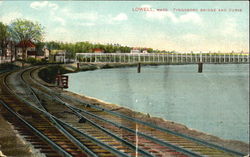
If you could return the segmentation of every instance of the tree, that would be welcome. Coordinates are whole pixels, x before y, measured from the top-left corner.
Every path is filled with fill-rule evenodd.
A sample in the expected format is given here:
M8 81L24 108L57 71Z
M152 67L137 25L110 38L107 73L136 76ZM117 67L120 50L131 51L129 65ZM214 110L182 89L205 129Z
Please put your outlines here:
M152 53L153 51L153 49L151 48L149 48L147 49L148 53Z
M16 19L10 24L9 28L10 34L13 40L17 42L22 42L24 43L22 47L23 51L22 52L22 59L27 59L27 51L28 45L27 43L31 41L32 42L38 42L42 40L43 39L44 31L44 27L41 26L41 24L31 21L23 19Z
M0 46L1 52L2 50L1 56L5 56L7 51L7 47L9 39L9 37L8 26L4 24L1 22L0 23Z

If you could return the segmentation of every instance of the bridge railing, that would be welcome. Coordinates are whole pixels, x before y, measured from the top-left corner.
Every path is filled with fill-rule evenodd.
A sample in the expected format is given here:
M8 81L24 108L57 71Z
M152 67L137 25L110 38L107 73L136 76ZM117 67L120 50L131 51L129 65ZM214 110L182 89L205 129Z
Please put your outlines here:
M154 53L137 53L133 54L129 53L77 53L76 56L75 61L78 62L95 62L116 63L116 62L123 63L135 63L139 62L144 63L197 63L201 62L206 63L249 63L249 55L247 54L241 54L243 53L235 54L228 53L222 54L208 53L204 54L198 53L190 54L192 53L170 53L166 54Z

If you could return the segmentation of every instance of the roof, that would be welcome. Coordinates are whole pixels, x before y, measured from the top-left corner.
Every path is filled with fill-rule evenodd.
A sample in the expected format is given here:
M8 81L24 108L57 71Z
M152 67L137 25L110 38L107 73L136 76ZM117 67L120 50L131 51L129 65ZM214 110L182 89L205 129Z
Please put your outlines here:
M99 48L95 48L91 51L96 52L104 52L104 50Z
M35 47L35 44L29 40L22 40L24 41L20 41L16 46L17 47Z

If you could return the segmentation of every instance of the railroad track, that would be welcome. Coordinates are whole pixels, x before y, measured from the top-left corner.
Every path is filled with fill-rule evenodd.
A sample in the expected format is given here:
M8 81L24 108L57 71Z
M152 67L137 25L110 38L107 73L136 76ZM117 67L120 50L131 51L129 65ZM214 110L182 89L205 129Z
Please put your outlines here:
M67 106L72 106L75 112L79 112L86 120L86 117L96 123L110 130L115 128L108 128L112 125L124 130L120 136L129 137L126 132L129 132L135 135L136 134L150 140L165 146L169 146L174 149L184 148L184 152L188 154L193 156L197 155L204 156L242 156L245 154L235 151L204 141L190 137L186 135L180 134L164 128L159 127L150 123L145 122L120 113L115 112L95 105L87 104L81 100L66 95L62 95L54 92L50 89L46 87L41 84L38 84L51 95L53 95L54 98L57 97L56 101L60 102L60 103L65 105L65 102L68 102L77 106L77 108L67 103ZM150 143L148 147L154 147ZM35 79L30 72L31 78ZM190 152L185 152L185 150L190 150ZM146 143L144 141L140 142L138 143ZM38 83L36 80L34 83ZM172 145L168 145L171 143ZM191 153L196 152L193 154Z
M231 150L197 139L168 130L144 121L139 120L129 116L94 105L82 101L64 94L58 93L40 83L33 77L34 73L38 68L32 68L19 72L19 77L22 81L22 86L28 85L26 87L31 94L24 101L29 108L34 111L30 112L40 116L55 128L60 132L64 132L62 136L71 141L68 145L75 146L75 150L85 156L140 156L178 156L182 157L189 156L242 156L245 154ZM15 109L15 105L8 105L16 102L2 102L6 107L13 108L13 112L18 112L20 108ZM58 108L64 113L59 113ZM61 148L63 148L60 144L56 144ZM31 95L35 98L30 99ZM75 153L71 156L77 156ZM58 135L54 136L58 138ZM30 120L29 122L33 124Z
M4 117L6 119L15 126L15 129L29 142L34 145L34 148L40 149L40 152L45 154L50 157L63 156L87 156L86 153L81 150L78 146L73 143L67 138L57 129L55 125L50 122L47 117L45 117L22 101L20 101L9 87L7 81L7 79L11 73L7 73L9 74L2 75L0 84L2 89L1 98L2 99L0 102L6 109L2 114Z
M2 77L1 84L5 89L0 98L6 100L0 102L8 111L3 114L6 119L11 120L9 121L18 126L16 127L25 138L32 143L34 142L35 148L43 149L40 151L46 154L46 156L128 156L128 155L94 138L69 125L53 116L48 113L45 108L31 103L30 99L26 99L22 97L24 95L19 93L17 89L14 90L9 87L7 79L10 74L6 74L8 75ZM26 136L26 131L27 127L34 133L39 136L40 141L34 141L35 137L30 135ZM84 141L84 143L88 143L88 146L92 148L91 150L84 145L82 141ZM50 145L54 148L49 150L46 146L48 146ZM22 102L19 100L13 97L13 95L22 100ZM31 90L27 88L26 91L30 92ZM40 143L45 141L47 143ZM20 120L22 123L19 124ZM32 94L27 94L30 96ZM15 91L16 93L12 92ZM13 114L15 117L14 119Z
M142 145L144 146L143 147L137 142L142 142L137 139L136 141L137 136L133 133L129 133L125 134L123 130L122 131L116 126L112 126L112 129L109 128L109 130L103 126L99 125L96 125L94 121L84 116L77 112L72 108L71 109L70 105L66 105L60 98L54 95L51 97L47 92L47 95L44 91L43 93L44 89L40 89L40 91L37 89L34 90L41 95L42 95L48 99L53 99L50 101L53 101L55 106L56 104L56 100L57 102L58 107L63 107L62 105L66 106L69 110L64 109L64 111L70 112L74 112L75 115L81 120L85 122L87 122L80 126L78 125L80 124L76 121L72 122L72 121L68 122L72 125L76 127L80 127L81 130L88 133L89 134L96 137L102 141L113 146L114 147L121 150L130 156L142 156L140 155L147 156L188 156L184 154L187 154L195 156L196 156L196 154L191 152L192 151L187 151L181 148L176 147L175 149L170 149L169 147L161 145L152 141L144 139L145 140L144 142L150 143L151 147ZM31 82L33 82L33 86L35 86L39 88L40 87L36 85L35 81L32 80L29 72L24 73L25 76L30 80L26 81L32 84ZM125 146L132 148L133 150L132 152L127 149L124 150ZM108 136L112 136L115 141L113 140L109 140ZM124 137L124 135L126 135L125 137L129 137L129 138L122 138L122 136ZM118 132L122 133L122 135L118 135ZM49 112L53 113L53 109ZM116 128L117 132L113 133L115 130ZM167 146L170 146L175 147L170 144ZM120 144L116 142L118 142L119 140ZM163 151L158 151L161 149ZM47 102L50 103L52 102Z

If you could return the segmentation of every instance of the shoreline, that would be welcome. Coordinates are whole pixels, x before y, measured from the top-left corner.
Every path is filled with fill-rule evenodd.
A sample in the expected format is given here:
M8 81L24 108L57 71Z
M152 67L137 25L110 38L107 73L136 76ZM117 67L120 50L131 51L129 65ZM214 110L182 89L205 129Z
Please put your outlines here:
M96 98L83 95L64 90L62 91L57 89L58 92L62 92L68 95L76 97L81 99L82 100L95 105L99 105L107 108L127 115L132 116L141 120L151 122L156 124L162 127L193 137L215 144L231 149L248 154L249 152L249 144L242 141L235 140L231 140L223 139L219 137L203 132L190 128L182 124L171 121L158 117L152 116L152 118L149 114L136 111L132 111L134 110L119 105L106 102L102 100L100 100ZM63 74L92 70L110 68L118 68L136 66L136 64L130 65L132 64L115 64L117 65L111 64L106 64L100 63L102 64L82 64L79 70L77 70L76 65L73 64L69 65L63 65L62 67L67 71ZM50 85L48 83L44 82L46 85Z
M70 96L76 97L82 100L91 104L107 108L107 109L130 116L131 116L140 120L141 120L156 124L161 127L166 128L172 131L176 131L176 132L190 136L196 138L212 143L218 145L241 152L245 153L249 153L249 144L246 143L241 141L235 140L231 140L223 139L219 137L194 129L188 127L182 124L171 121L158 117L151 116L148 114L136 111L134 111L131 109L125 107L119 106L121 105L109 103L99 99L83 95L68 91L60 91Z

